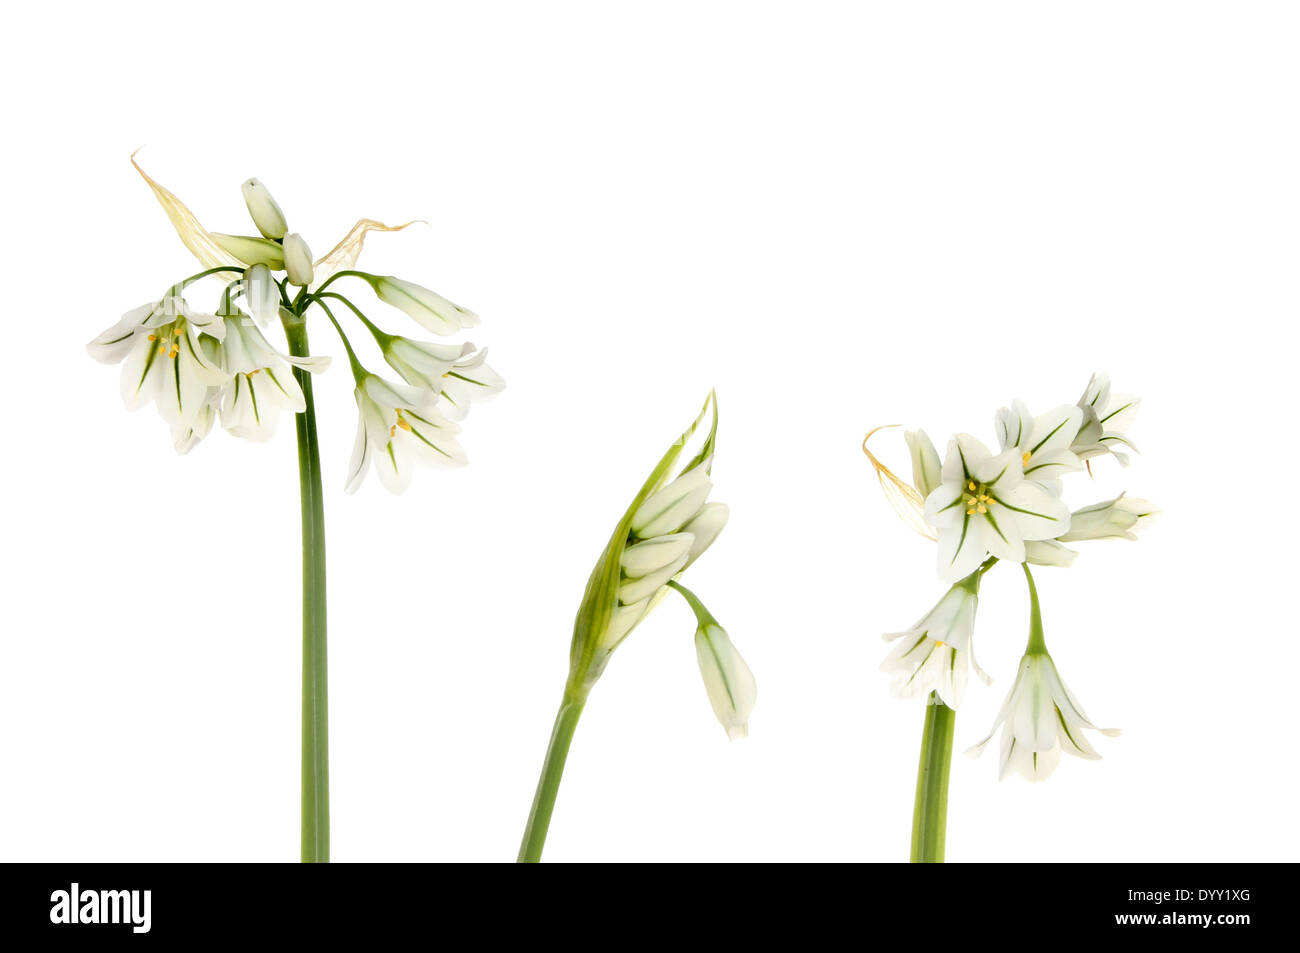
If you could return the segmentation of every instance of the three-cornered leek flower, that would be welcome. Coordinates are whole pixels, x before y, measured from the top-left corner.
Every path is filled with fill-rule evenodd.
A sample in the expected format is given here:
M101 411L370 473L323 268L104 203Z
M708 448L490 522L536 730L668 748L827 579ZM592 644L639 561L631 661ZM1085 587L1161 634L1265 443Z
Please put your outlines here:
M1112 738L1121 734L1118 729L1097 728L1089 719L1062 680L1050 655L1043 653L1027 653L1022 658L1018 674L988 736L967 751L970 756L978 757L1001 726L1002 732L999 778L1004 778L1014 770L1030 781L1044 780L1053 772L1063 751L1085 759L1098 760L1100 756L1085 737L1084 730L1095 730Z
M1116 448L1123 447L1136 451L1136 447L1125 434L1135 421L1141 400L1133 395L1112 395L1109 377L1105 374L1094 374L1078 402L1083 414L1082 422L1072 447L1079 459L1084 460L1109 453L1125 466L1129 463L1129 455Z
M209 232L174 194L146 174L132 161L202 270L175 283L158 299L133 310L87 345L91 356L104 363L122 363L121 390L128 409L153 403L170 427L174 448L185 454L208 435L217 417L232 435L258 441L271 439L284 412L294 415L302 498L303 578L302 859L329 860L325 591L322 481L311 373L325 371L330 358L309 353L308 322L327 323L339 336L353 373L359 416L356 446L345 487L354 491L373 464L383 484L397 493L407 488L414 462L463 464L465 456L456 437L469 404L500 391L505 382L484 363L484 353L467 344L434 344L405 338L382 329L335 283L354 278L437 334L448 335L478 322L473 314L408 281L355 270L368 234L400 231L412 223L394 226L363 218L325 255L313 261L307 240L291 230L283 210L259 179L245 180L241 191L256 234ZM346 309L377 341L407 384L388 382L364 368L333 308ZM185 297L205 278L223 283L214 314L191 309ZM286 350L275 347L263 333L276 322L284 329Z
M938 533L938 572L942 581L954 583L975 571L989 555L1018 563L1025 559L1025 540L1054 539L1069 529L1070 509L1036 482L1024 478L1023 461L1028 453L1016 445L994 456L974 437L960 433L951 440L943 468L941 484L925 500L925 519Z
M708 502L717 428L716 397L711 393L699 416L662 457L624 513L591 574L574 624L569 675L519 853L519 861L534 862L540 859L564 764L576 725L590 693L617 647L645 620L671 589L680 593L696 615L696 655L710 704L730 738L744 737L756 694L754 677L723 629L695 593L682 586L681 576L716 539L728 519L725 505ZM687 445L698 431L706 435L697 451L688 455Z
M991 680L974 659L972 641L978 598L979 574L975 573L951 587L941 600L910 629L884 635L885 640L897 642L895 647L881 666L881 670L891 675L893 695L902 698L911 698L936 693L949 708L959 708L971 667L986 684Z
M862 444L888 501L909 527L937 544L938 574L952 585L947 594L909 630L885 636L896 644L880 668L890 675L895 696L928 698L913 819L912 860L943 860L948 786L955 719L971 667L987 682L971 651L980 579L1000 561L1020 562L1029 584L1031 632L1021 668L993 731L1003 727L1003 774L1015 769L1035 780L1048 776L1064 750L1085 758L1097 757L1082 732L1094 728L1063 684L1046 648L1037 593L1030 566L1069 567L1079 553L1064 544L1106 538L1133 539L1157 511L1151 503L1124 495L1072 511L1065 501L1070 478L1104 453L1129 462L1116 447L1135 449L1127 434L1139 404L1137 398L1112 395L1108 377L1094 373L1081 400L1036 415L1018 399L994 414L997 454L967 433L953 436L943 464L925 431L905 431L911 466L910 483L895 475L866 445L880 428L870 431Z

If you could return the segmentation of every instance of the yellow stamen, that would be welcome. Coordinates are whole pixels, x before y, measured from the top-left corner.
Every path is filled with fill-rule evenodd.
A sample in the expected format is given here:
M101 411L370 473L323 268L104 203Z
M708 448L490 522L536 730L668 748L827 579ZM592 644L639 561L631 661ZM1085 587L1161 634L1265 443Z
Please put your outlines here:
M1022 467L1027 465L1031 458L1031 452L1025 451L1022 456Z
M182 332L181 328L176 328L173 332L173 336L177 337L181 336Z
M173 359L177 357L178 353L178 349L174 347L168 352L168 357Z
M974 508L970 508L966 510L967 515L972 515L976 512Z
M935 644L937 648L945 647L946 643L941 640L935 640Z
M408 421L403 418L399 417L396 426L401 427L404 431L411 432L412 428Z
M158 349L158 354L162 354L166 353L167 349L165 345L160 345Z
M151 333L147 336L147 340L151 342L157 341L157 334Z
M987 513L987 507L982 502L977 508L978 513L983 514Z
M968 483L968 489L974 491L976 488L976 484L973 480Z
M394 426L390 426L390 438L395 436L396 429L396 425L392 425Z

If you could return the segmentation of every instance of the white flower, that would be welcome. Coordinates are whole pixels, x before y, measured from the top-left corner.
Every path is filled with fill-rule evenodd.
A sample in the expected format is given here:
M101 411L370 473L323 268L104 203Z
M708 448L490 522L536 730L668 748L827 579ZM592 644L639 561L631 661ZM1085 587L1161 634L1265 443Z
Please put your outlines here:
M964 582L951 587L938 603L909 630L884 635L885 640L898 642L881 666L881 670L891 675L891 691L896 697L909 698L936 693L949 708L958 709L968 678L968 670L973 666L976 673L987 684L990 680L974 660L972 638L978 599L976 591L977 582Z
M258 237L231 235L220 233L208 233L208 237L227 254L247 266L262 264L273 270L282 270L285 265L283 247L277 242Z
M283 243L284 265L289 283L301 287L310 285L313 278L313 266L310 249L304 239L297 232L284 236Z
M497 394L506 387L503 378L484 362L488 352L485 348L457 359L443 376L439 402L439 407L447 417L453 420L462 420L468 413L472 403L484 401Z
M1025 542L1026 560L1029 564L1054 567L1066 567L1070 566L1078 553L1062 545L1057 540L1035 540Z
M1056 767L1062 751L1091 760L1101 758L1084 736L1084 729L1097 730L1110 737L1119 736L1119 729L1099 729L1089 720L1060 677L1050 655L1034 652L1024 656L1015 682L987 738L966 752L976 758L1002 725L1000 779L1015 769L1030 781L1045 780Z
M380 277L373 278L372 285L378 297L384 302L400 309L432 333L445 336L478 324L479 320L475 314L453 303L434 292L417 284L393 277Z
M924 430L904 432L904 438L910 452L914 486L923 499L941 484L941 463L934 445Z
M274 198L258 179L251 178L243 183L241 187L246 206L257 228L265 238L276 240L285 238L287 230L287 223L284 215Z
M311 372L321 372L329 366L329 357L294 357L275 350L249 318L240 315L225 318L226 333L213 358L232 377L222 390L221 416L223 427L233 435L257 441L267 441L275 434L282 409L297 414L305 410L304 394L287 364L292 364Z
M381 332L378 337L385 360L402 378L407 384L437 393L441 391L445 376L457 362L474 353L475 349L473 343L451 344L442 344L420 341L397 335L386 335Z
M1104 374L1094 374L1078 403L1084 414L1083 421L1072 448L1080 459L1084 460L1110 452L1125 467L1129 461L1128 455L1115 449L1121 445L1136 451L1136 446L1124 435L1135 419L1140 403L1140 398L1126 395L1112 395L1109 377Z
M950 441L940 484L925 500L925 519L938 533L938 572L941 579L953 583L972 573L989 554L1015 563L1025 560L1025 540L1054 539L1069 528L1069 508L1034 482L1025 479L1022 469L1023 451L1013 447L995 456L971 435L959 434Z
M192 435L210 399L209 388L222 386L230 376L213 362L200 340L201 335L217 340L224 336L226 326L215 315L193 313L182 298L173 296L134 309L87 345L91 356L104 363L122 363L121 394L128 409L135 410L151 402L155 403L160 414L172 428L174 441L187 450L193 445Z
M279 314L281 299L280 289L276 284L268 267L264 264L256 264L245 270L242 286L242 293L249 310L259 325L264 327Z
M1159 511L1154 505L1144 499L1130 498L1121 493L1120 497L1075 511L1072 515L1070 529L1058 539L1067 542L1111 538L1137 539L1136 531L1150 521Z
M713 622L702 623L698 626L695 636L697 658L709 700L716 716L731 740L746 737L748 733L747 723L756 701L756 683L752 672L732 643L725 629Z
M458 425L445 419L434 407L434 396L431 392L387 381L373 374L364 374L354 392L359 412L358 428L346 486L347 493L356 492L373 462L382 484L394 493L402 493L409 484L414 464L418 462L430 465L462 465L467 459L455 436L461 431Z
M1021 451L1021 465L1025 478L1036 483L1055 496L1060 496L1062 491L1060 477L1067 473L1079 471L1082 467L1078 458L1070 449L1083 420L1083 411L1077 406L1063 405L1043 415L1033 418L1023 400L1014 400L1011 408L1001 408L994 417L1001 451L1015 449Z

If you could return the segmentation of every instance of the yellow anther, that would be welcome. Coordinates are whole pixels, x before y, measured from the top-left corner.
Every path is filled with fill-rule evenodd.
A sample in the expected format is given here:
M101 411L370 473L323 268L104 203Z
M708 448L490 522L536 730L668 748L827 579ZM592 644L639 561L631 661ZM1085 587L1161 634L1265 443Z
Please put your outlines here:
M409 422L405 418L399 417L396 425L409 433L412 429L412 428Z
M977 501L976 497L967 494L964 498L964 502L970 505L974 505Z
M147 336L147 340L151 342L157 341L157 334L151 333Z
M181 328L176 328L173 332L173 336L177 337L181 336L182 332Z
M972 507L973 508L968 508L966 511L967 515L972 515L975 513L975 509Z
M980 503L977 508L978 513L983 514L987 513L987 507L984 503Z
M160 345L158 349L158 354L162 354L166 353L167 349L165 345Z
M247 376L250 378L255 375L259 373L261 369L258 368L248 372Z
M940 648L945 647L946 643L941 640L935 640L935 644L936 648Z
M176 358L179 352L177 348L173 347L168 353L168 357L172 359Z
M394 437L396 432L396 425L392 425L390 428L390 438Z
M1025 451L1022 456L1022 467L1028 464L1030 460L1032 455L1030 451Z
M977 489L976 484L973 480L968 482L968 489L973 491Z

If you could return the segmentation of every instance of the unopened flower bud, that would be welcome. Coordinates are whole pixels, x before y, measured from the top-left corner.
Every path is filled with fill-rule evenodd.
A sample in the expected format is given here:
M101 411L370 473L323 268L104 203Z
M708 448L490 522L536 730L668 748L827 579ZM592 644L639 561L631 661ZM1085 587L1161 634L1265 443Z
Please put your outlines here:
M292 233L285 236L283 240L283 251L285 267L289 282L294 285L304 287L310 284L313 278L313 266L311 252L305 240L297 233Z
M378 277L371 283L380 300L403 311L432 333L446 336L480 323L475 314L453 303L432 291L410 282L392 277Z
M694 540L690 547L688 565L692 564L699 556L711 546L727 523L729 516L729 507L724 503L712 502L704 505L694 517L682 527L681 534L691 534Z
M621 558L622 571L629 577L638 578L658 571L671 564L690 551L694 541L694 536L687 532L658 537L634 544L624 549Z
M1065 542L1107 538L1137 539L1136 530L1158 513L1158 509L1149 501L1121 496L1113 500L1093 505L1074 512L1071 516L1070 530L1058 538Z
M756 683L752 672L732 643L726 631L714 622L699 625L695 637L698 662L710 703L718 719L732 740L745 737L748 733L747 722L756 702Z
M249 268L244 274L244 298L249 310L260 325L264 326L279 314L280 302L280 291L273 279L269 268L263 264L258 264Z
M276 240L284 238L287 231L287 222L278 204L262 183L257 178L251 178L242 184L242 192L249 212L257 228L265 238Z
M683 553L666 566L638 578L625 580L619 589L618 600L622 605L630 605L647 598L656 592L685 567L688 556Z
M284 268L284 251L279 243L262 238L214 233L210 235L222 249L247 266L262 264L273 270L280 270Z
M632 521L632 530L638 538L645 539L675 532L698 513L705 502L712 487L712 483L705 466L698 466L684 474L651 495L642 503Z
M924 498L942 482L941 472L942 468L941 461L931 440L923 430L905 432L904 437L910 452L914 486Z

